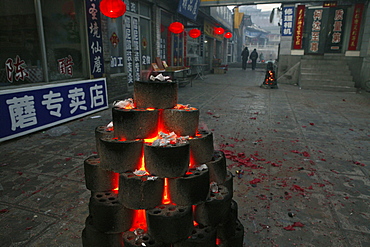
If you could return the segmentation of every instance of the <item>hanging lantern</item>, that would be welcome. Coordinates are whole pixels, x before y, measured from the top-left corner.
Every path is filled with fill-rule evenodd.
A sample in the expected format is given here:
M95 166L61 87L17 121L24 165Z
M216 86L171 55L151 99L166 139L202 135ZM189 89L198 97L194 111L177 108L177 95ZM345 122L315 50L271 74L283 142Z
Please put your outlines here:
M189 36L195 39L196 38L197 38L201 35L201 31L198 29L191 29L189 32Z
M178 34L184 31L184 25L182 23L178 22L174 22L170 24L168 28L170 32L177 34Z
M217 27L214 29L215 33L215 34L220 35L222 35L223 34L225 30L221 27Z
M102 0L100 4L100 10L102 13L104 15L111 18L117 18L123 15L126 11L126 4L121 0Z
M233 36L231 32L226 32L224 36L224 37L229 39L230 38Z

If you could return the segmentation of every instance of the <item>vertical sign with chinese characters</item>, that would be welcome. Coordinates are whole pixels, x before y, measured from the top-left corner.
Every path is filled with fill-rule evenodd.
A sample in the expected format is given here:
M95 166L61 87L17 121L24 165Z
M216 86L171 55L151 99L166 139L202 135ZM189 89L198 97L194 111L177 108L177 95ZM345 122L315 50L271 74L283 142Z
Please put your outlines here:
M319 45L320 37L321 25L322 21L323 9L315 9L313 12L313 17L312 15L313 20L311 29L311 33L309 43L309 51L312 53L318 53L319 51Z
M134 68L133 57L132 42L131 23L131 17L127 15L125 16L125 20L126 40L126 49L127 69L127 76L128 84L130 84L134 83L134 71L133 66Z
M330 40L328 40L330 49L331 51L335 51L339 52L341 51L342 43L342 33L344 29L345 11L341 8L337 8L339 9L334 9L334 11L333 24L332 24L330 36L329 35Z
M348 50L356 50L357 48L358 38L361 26L361 22L363 13L364 5L363 3L357 3L355 6L354 12L352 20L352 24L351 28L350 37L349 41Z
M105 78L75 82L55 84L49 84L45 86L37 86L29 88L24 88L0 91L0 105L4 107L0 107L0 123L2 127L0 129L0 141L7 140L43 129L65 122L108 108L106 83Z
M292 36L293 31L293 23L294 11L294 7L285 7L283 8L282 23L282 36Z
M298 6L297 6L295 23L295 27L294 38L293 49L302 49L302 39L303 35L304 19L305 5L300 5Z
M88 37L89 48L90 58L90 73L93 78L97 78L102 77L104 72L103 49L101 30L101 25L99 5L99 0L86 0L86 15L87 19Z
M140 55L139 36L139 29L138 18L134 17L132 19L132 38L133 46L134 66L134 71L133 69L134 80L139 81L140 79Z

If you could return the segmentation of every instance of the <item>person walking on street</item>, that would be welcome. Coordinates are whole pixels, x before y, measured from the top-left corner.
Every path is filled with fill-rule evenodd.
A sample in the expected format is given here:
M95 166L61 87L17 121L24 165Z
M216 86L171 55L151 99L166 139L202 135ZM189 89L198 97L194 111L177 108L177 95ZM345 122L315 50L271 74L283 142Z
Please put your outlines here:
M242 58L242 69L245 70L246 70L248 58L249 56L249 52L248 47L245 47L241 54Z
M255 70L256 67L256 63L258 58L258 54L255 48L251 53L249 58L252 60L252 70Z

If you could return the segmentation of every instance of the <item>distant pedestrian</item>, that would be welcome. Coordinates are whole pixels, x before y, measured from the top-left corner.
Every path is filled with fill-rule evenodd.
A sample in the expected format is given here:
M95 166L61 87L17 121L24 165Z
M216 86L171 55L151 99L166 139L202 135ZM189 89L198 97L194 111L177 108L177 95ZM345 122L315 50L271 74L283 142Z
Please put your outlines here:
M241 54L242 60L242 69L245 70L246 70L248 58L249 56L249 52L248 47L245 47Z
M255 70L256 67L256 63L258 58L258 54L255 48L251 53L249 58L252 60L252 70Z

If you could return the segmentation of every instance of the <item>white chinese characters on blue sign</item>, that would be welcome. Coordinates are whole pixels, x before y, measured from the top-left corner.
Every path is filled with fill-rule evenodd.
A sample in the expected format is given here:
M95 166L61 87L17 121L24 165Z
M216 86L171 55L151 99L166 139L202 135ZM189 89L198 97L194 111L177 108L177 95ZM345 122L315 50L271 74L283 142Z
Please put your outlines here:
M294 7L285 7L283 8L282 23L282 36L292 36L293 32L293 28L294 12Z
M0 92L0 103L6 107L0 108L0 114L1 118L0 123L2 127L0 130L0 141L9 139L29 133L83 116L103 109L108 108L106 84L105 79L98 79L79 82L67 83L38 87L10 90L5 90Z

